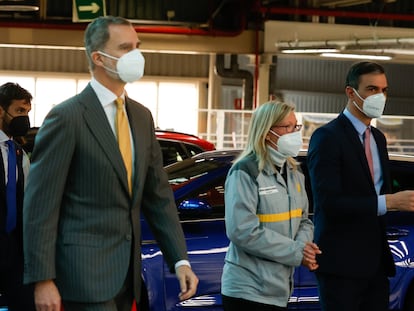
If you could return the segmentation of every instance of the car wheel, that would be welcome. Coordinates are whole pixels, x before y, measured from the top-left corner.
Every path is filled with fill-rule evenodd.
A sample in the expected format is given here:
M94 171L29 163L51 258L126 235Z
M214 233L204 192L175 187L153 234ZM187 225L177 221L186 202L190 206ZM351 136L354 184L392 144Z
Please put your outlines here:
M405 296L404 309L402 310L407 311L414 311L414 283L411 283L409 287Z

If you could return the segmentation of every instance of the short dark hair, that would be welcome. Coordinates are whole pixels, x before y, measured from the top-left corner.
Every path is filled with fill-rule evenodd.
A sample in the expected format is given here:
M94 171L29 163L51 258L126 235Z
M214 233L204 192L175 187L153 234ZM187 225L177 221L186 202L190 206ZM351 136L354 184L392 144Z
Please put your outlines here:
M13 100L24 100L28 103L30 104L32 99L32 95L25 89L20 86L19 84L11 82L8 82L0 86L0 106L6 111L7 111Z
M126 19L122 17L114 16L102 16L93 20L87 27L84 36L84 41L86 52L87 58L89 63L90 69L94 69L94 64L91 58L92 52L96 51L103 50L106 44L110 38L109 29L109 25L121 25L132 26L132 23Z
M355 89L358 89L359 84L360 80L360 76L363 75L373 73L384 74L385 72L384 68L379 64L374 62L371 62L365 61L363 62L359 62L352 65L348 72L346 79L346 85Z

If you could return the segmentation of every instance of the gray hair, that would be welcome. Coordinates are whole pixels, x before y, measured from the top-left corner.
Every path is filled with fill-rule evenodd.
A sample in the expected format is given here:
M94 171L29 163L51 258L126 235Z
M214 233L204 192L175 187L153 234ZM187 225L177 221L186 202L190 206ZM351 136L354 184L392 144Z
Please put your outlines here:
M103 50L110 37L109 32L109 25L124 25L131 26L132 24L126 19L122 17L106 16L102 16L104 17L99 17L94 20L87 26L84 37L84 43L86 51L86 55L90 66L90 70L93 70L95 66L92 60L91 54L96 51Z

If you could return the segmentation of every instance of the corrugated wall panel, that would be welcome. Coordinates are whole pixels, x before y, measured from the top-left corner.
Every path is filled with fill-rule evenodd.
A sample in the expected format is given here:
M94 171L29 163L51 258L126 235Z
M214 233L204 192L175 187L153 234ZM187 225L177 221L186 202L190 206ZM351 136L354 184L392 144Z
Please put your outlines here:
M43 72L47 72L88 73L88 65L84 50L58 50L52 49L10 48L6 48L0 48L0 70L36 71ZM146 63L145 74L152 76L191 77L208 77L209 63L209 55L203 55L171 54L157 53L144 53Z
M305 91L334 93L335 92L343 92L345 84L345 79L346 73L350 65L348 62L334 61L330 60L324 61L314 58L290 58L278 57L277 62L277 76L276 87L279 89L288 89Z
M290 100L296 104L298 111L307 112L320 112L335 113L341 111L346 104L345 90L345 79L350 66L355 62L353 61L323 60L315 58L302 58L278 57L276 65L275 82L276 89L271 91L275 94L283 94L285 100ZM414 105L413 101L414 95L414 65L387 63L382 63L386 72L389 88L387 103L385 110L385 114L403 115L414 115Z
M88 67L86 59L85 52L81 50L65 50L43 49L21 48L0 48L0 70L36 71L51 72L60 72L81 73L88 72Z
M346 104L346 99L345 95L336 94L320 93L307 92L293 91L284 91L280 93L282 93L284 101L292 103L296 106L296 111L301 112L313 112L336 113L342 111Z
M208 77L209 71L209 55L189 55L167 54L162 53L146 54L145 52L146 64L145 75L165 76L188 77Z

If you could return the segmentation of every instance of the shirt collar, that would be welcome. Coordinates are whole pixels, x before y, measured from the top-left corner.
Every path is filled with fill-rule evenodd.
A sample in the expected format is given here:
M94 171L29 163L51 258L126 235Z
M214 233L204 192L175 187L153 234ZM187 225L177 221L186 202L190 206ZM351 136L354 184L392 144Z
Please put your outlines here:
M94 78L92 78L90 82L90 84L92 88L95 92L99 100L103 107L107 106L111 104L116 100L117 96ZM124 99L125 95L123 93L121 97Z
M343 112L343 113L349 120L352 124L356 130L360 135L363 135L367 127L364 123L357 118L346 108L345 109Z
M0 131L0 142L5 142L11 139L1 130Z

